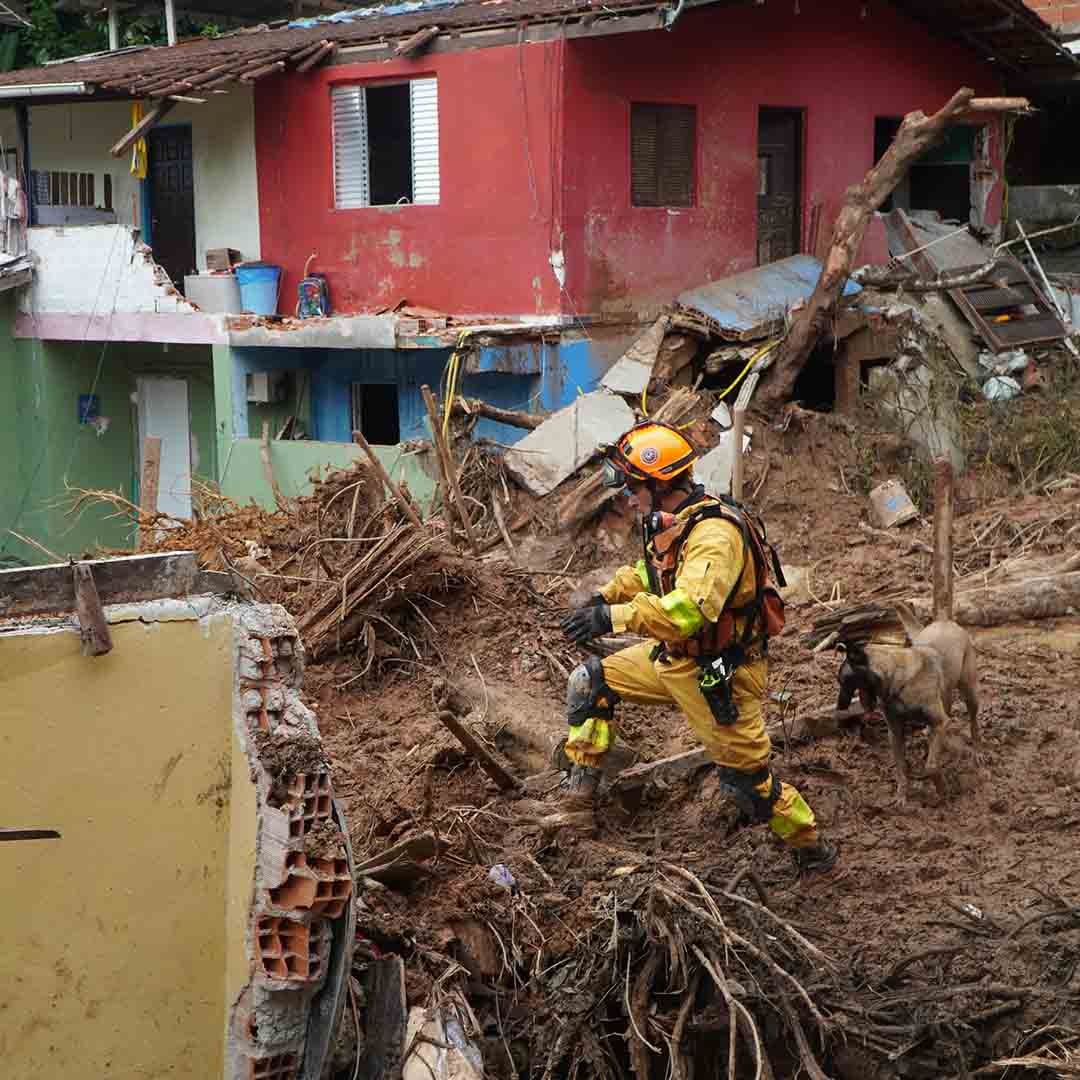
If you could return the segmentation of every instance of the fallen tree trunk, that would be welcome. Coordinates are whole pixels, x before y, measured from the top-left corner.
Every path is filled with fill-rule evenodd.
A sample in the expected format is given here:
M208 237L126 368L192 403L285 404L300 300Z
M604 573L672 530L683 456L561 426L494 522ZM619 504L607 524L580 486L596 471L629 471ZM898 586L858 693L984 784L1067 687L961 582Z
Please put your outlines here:
M1080 612L1080 572L1070 572L1029 579L1010 584L958 593L955 597L953 619L961 625L975 627L990 627L1026 621L1063 617ZM930 619L932 603L922 599L911 604L918 617Z
M532 430L536 428L547 419L547 414L534 414L497 407L480 400L455 397L452 411L457 415L475 415L512 426Z
M921 156L942 139L948 127L974 112L1023 112L1029 107L1025 99L1007 98L976 98L973 90L964 88L958 91L942 109L929 118L919 110L907 115L889 149L862 181L848 190L834 226L832 239L821 277L809 301L796 315L784 340L780 346L758 402L766 407L779 405L790 398L797 378L833 315L863 241L873 213L879 209Z
M913 271L898 271L892 266L867 266L859 268L850 275L851 279L861 286L882 289L901 289L909 293L923 293L964 288L984 282L991 278L1002 260L995 257L974 270L961 271L946 271L929 278L920 277Z

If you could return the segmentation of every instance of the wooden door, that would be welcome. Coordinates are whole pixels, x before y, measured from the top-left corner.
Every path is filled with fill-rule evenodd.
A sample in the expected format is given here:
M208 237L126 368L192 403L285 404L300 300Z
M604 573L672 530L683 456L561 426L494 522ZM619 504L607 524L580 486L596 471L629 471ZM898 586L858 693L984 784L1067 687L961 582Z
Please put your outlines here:
M757 263L762 265L792 256L800 250L800 240L802 115L801 110L762 108L759 112L758 156L758 222Z
M166 271L177 288L183 292L184 276L193 272L196 265L192 154L192 134L189 125L156 129L150 133L149 160L151 231L150 241L155 259Z

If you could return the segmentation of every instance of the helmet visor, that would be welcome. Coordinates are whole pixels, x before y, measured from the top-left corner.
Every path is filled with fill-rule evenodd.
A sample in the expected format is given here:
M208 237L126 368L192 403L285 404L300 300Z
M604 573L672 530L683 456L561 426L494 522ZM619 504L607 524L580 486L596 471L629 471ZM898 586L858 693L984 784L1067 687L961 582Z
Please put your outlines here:
M626 472L609 458L604 461L601 477L603 487L610 490L618 491L627 486L629 478Z

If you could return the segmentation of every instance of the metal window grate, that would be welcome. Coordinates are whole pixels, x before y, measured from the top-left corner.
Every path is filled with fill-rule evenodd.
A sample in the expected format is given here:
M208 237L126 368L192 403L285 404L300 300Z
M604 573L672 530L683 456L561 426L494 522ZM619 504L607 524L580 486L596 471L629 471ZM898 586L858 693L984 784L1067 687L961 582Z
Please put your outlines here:
M696 107L681 105L635 104L631 106L631 201L633 206L655 206L688 207L694 204L694 186L696 135Z

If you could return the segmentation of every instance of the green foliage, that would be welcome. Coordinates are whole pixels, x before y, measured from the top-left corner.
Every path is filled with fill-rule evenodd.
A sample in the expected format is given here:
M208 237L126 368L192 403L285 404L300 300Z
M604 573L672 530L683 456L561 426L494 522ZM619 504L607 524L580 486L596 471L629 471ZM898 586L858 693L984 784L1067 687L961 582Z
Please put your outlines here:
M29 11L32 27L19 29L20 45L17 56L17 66L36 66L51 60L107 48L107 34L105 24L82 15L55 11L51 0L31 0Z
M105 50L108 46L107 20L102 16L54 11L52 0L30 0L29 11L32 27L18 30L17 67L37 66L49 61ZM122 46L164 44L167 39L163 15L121 19ZM215 37L221 32L215 24L202 24L181 15L177 21L177 32L180 37L200 36Z

